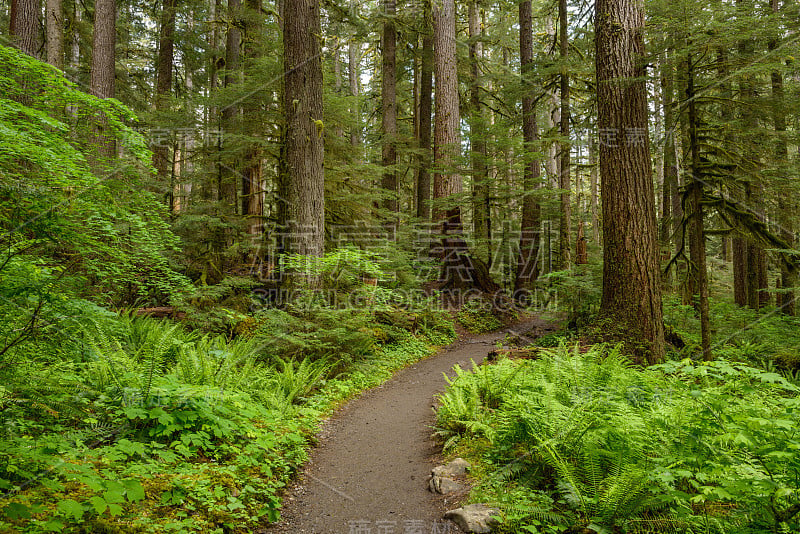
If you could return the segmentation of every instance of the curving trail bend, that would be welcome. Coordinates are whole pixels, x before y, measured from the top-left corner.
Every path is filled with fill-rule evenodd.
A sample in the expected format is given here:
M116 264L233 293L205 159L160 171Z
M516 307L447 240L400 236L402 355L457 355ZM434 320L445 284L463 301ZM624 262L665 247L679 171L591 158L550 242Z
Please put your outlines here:
M445 509L457 507L444 496L435 496L427 490L428 476L439 459L439 450L432 436L434 396L445 388L443 373L453 376L453 365L469 366L472 359L479 364L493 348L496 341L504 339L506 335L534 331L538 335L555 329L552 324L540 319L530 319L499 331L483 335L465 336L436 354L398 372L387 382L366 392L340 409L323 426L317 447L313 450L309 461L285 495L281 521L265 530L268 534L455 534L461 531L452 523L441 518Z

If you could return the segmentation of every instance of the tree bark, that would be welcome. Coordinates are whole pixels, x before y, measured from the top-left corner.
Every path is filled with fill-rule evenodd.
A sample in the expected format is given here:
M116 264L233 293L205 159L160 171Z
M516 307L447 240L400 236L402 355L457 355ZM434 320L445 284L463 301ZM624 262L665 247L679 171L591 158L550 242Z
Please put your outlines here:
M486 264L479 259L470 257L463 235L463 227L460 206L452 198L463 192L463 181L458 169L460 161L460 140L459 125L460 121L456 45L456 13L454 0L435 0L432 5L434 32L434 61L436 85L434 139L434 199L437 203L432 220L441 226L443 267L441 276L442 288L447 291L476 287L486 291L495 291L498 287L490 278Z
M13 45L23 52L35 58L39 58L40 42L39 32L40 0L12 0L10 8L10 33Z
M614 132L617 142L600 142L600 167L604 248L601 317L618 329L618 335L631 343L628 348L639 363L654 363L664 360L664 340L654 195L647 128L647 112L644 58L644 14L641 1L613 0L597 0L595 25L596 63L598 98L598 127L601 134ZM626 143L621 140L628 132L633 134Z
M320 38L321 34L320 9L318 0L293 0L285 4L283 40L284 44L284 68L285 76L284 111L286 126L285 141L286 177L286 209L284 225L287 230L286 241L286 251L293 253L315 256L322 256L324 249L324 176L323 109L322 105L323 85ZM317 280L307 280L311 285L317 284Z
M381 100L382 120L381 124L382 144L382 164L384 168L381 183L384 193L387 197L383 203L383 208L389 212L387 223L392 232L396 229L398 208L398 184L396 168L397 158L396 140L397 136L396 71L396 42L397 38L394 19L395 15L395 0L382 0L384 15L382 43L382 65Z
M360 48L354 36L350 41L348 48L348 71L350 94L353 98L351 113L353 120L353 125L350 134L351 147L359 147L361 143L361 117L359 96L360 92L359 76L360 76L359 62L360 58ZM350 0L350 5L351 17L355 18L357 15L357 5L354 0Z
M775 155L779 169L788 169L789 157L786 136L787 123L785 109L786 104L783 85L783 75L778 71L772 71L771 76L771 87L773 103L773 126L777 136ZM789 269L785 262L781 262L781 273L780 286L782 291L777 294L777 304L781 313L791 316L795 315L795 296L791 288L795 288L797 281L796 274ZM778 210L779 232L780 237L788 243L794 246L793 216L796 210L792 209L791 192L778 192ZM779 11L779 0L770 0L770 6L773 13L777 15ZM769 43L768 47L771 52L778 48L778 39L774 38Z
M91 93L100 98L113 98L115 94L115 56L116 0L96 0L95 5L94 24L90 81Z
M46 0L45 14L46 28L46 59L48 63L63 71L65 58L64 47L65 40L64 29L64 13L62 0Z
M766 253L762 245L749 241L747 245L746 266L747 305L754 309L759 309L768 302L769 294L765 291L767 287L766 272ZM739 88L742 105L740 115L743 123L751 135L758 130L758 119L751 106L757 99L754 74L745 70L739 76ZM744 194L746 205L751 206L751 211L763 220L763 213L758 213L757 208L763 201L762 196L762 184L758 181L758 177L749 176L744 185ZM740 61L749 62L755 56L754 42L747 38L743 38L737 45ZM736 4L739 14L743 17L747 17L753 6L743 0L737 0ZM752 149L746 149L745 159L749 162L755 162L759 159Z
M222 152L220 156L217 188L219 201L225 206L228 213L236 214L238 210L237 193L237 161L232 158L233 154L231 134L236 128L240 111L239 101L227 104L222 110L222 130L225 135L222 136ZM240 54L242 42L242 33L240 29L242 0L228 0L228 15L229 19L226 36L224 87L230 88L237 82L240 74Z
M116 31L116 0L96 0L95 5L91 67L90 76L90 90L93 95L102 98L113 98L115 94L115 53ZM98 148L98 155L109 160L115 156L116 148L115 143L106 130L105 121L101 117L96 134L95 143Z
M463 185L462 178L458 171L458 165L460 157L459 102L456 45L456 17L454 0L434 0L432 8L434 27L434 62L436 85L434 139L434 163L436 170L434 177L434 198L438 203L433 217L436 222L442 225L442 235L461 234L461 216L460 207L456 204L444 210L442 200L462 192Z
M747 282L748 260L747 256L748 252L747 244L745 239L741 237L732 237L733 268L734 294L734 300L736 304L743 307L748 305L748 286Z
M696 107L696 94L694 86L695 79L693 58L690 53L687 58L687 79L686 96L688 104L690 167L690 181L688 194L689 216L689 241L691 265L689 271L689 278L694 280L692 286L699 298L699 302L693 304L699 309L701 329L701 343L704 360L711 360L708 282L706 262L706 248L704 228L704 220L702 200L703 192L703 183L700 166L700 159L698 133L699 120Z
M522 121L523 139L525 146L525 160L523 180L524 195L523 199L519 254L517 259L515 283L515 297L519 299L532 289L533 284L538 277L540 269L538 261L541 235L541 210L534 191L539 188L541 180L539 159L530 154L537 149L538 135L534 98L530 90L526 90L522 99ZM522 82L525 87L532 82L529 78L533 65L533 41L531 0L525 0L519 4L520 52Z
M245 217L247 232L256 243L263 232L263 226L262 222L264 199L263 159L262 148L258 143L252 143L246 150L241 180L241 213ZM247 6L248 10L245 27L245 55L247 59L253 61L260 55L258 44L262 35L263 18L261 14L261 0L247 0ZM261 105L258 96L258 92L248 98L245 104L247 116L257 116ZM256 136L261 132L255 132ZM334 52L338 55L338 50Z
M433 51L433 38L432 29L426 24L422 40L422 58L420 72L420 95L418 140L420 153L418 157L417 182L417 208L416 215L423 221L429 221L431 217L430 201L431 197L431 181L429 169L431 164L431 144L433 77L434 60ZM426 12L425 21L431 20Z
M600 225L598 211L598 174L597 151L598 151L596 137L590 138L589 156L591 169L590 172L590 203L592 234L592 239L597 247L601 246L600 229Z
M155 108L159 112L164 112L168 110L172 86L172 73L174 58L174 39L176 8L176 0L163 0L162 6L160 35L156 74ZM171 164L170 151L173 141L164 139L155 148L153 152L153 165L156 169L158 182L161 187L168 187L171 174ZM175 205L174 192L170 186L167 191L167 205L170 212L175 212Z
M569 49L566 0L559 0L559 54L561 63L560 84L560 133L561 137L559 178L560 198L559 246L560 252L560 269L569 269L571 262L571 212L570 197L571 181L570 177L571 167L570 155L571 151L570 132L570 90L569 71L567 63L569 54Z
M675 139L676 123L673 107L674 103L674 77L670 55L670 50L661 66L661 78L662 104L664 116L664 137L663 174L662 207L660 235L660 242L662 250L669 254L671 249L671 237L674 233L674 220L677 214L672 211L672 200L678 193L678 175L677 156ZM672 270L661 274L666 288L672 285Z
M479 19L479 11L478 0L470 0L468 13L470 76L470 135L472 174L472 197L473 231L475 246L474 255L491 266L491 228L489 182L485 120L481 99L482 87L479 62L483 54L483 45L481 41L483 33Z

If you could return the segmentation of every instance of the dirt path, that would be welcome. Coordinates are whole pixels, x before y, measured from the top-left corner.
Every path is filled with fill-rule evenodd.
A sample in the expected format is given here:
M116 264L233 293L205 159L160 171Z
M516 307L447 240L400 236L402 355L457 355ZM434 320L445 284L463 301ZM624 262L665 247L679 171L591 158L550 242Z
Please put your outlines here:
M516 334L536 329L545 332L554 329L551 324L539 319L532 319L495 333L463 338L438 353L399 372L388 382L367 392L338 411L323 427L318 446L285 499L281 522L267 529L268 534L448 534L460 532L455 525L441 518L446 507L455 507L440 496L435 496L427 490L428 476L438 457L438 449L431 436L432 432L434 395L445 388L443 373L453 374L452 367L457 364L466 368L472 360L480 362L494 346L495 341L503 339L507 333Z

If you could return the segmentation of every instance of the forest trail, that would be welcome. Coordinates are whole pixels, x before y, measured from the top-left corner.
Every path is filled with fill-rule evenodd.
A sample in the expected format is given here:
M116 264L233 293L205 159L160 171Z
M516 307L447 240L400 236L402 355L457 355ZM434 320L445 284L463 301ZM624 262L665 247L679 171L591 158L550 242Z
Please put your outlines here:
M347 404L325 423L319 436L319 445L312 451L310 460L301 471L295 484L286 493L281 521L265 530L271 534L453 534L461 531L452 523L441 518L446 508L455 508L455 504L428 491L428 476L439 458L439 449L432 437L434 396L446 386L443 374L454 375L453 366L469 368L472 360L480 364L497 341L509 334L514 335L535 331L537 336L556 329L552 323L536 318L524 321L493 333L481 335L463 335L454 343L428 358L397 372L393 378Z

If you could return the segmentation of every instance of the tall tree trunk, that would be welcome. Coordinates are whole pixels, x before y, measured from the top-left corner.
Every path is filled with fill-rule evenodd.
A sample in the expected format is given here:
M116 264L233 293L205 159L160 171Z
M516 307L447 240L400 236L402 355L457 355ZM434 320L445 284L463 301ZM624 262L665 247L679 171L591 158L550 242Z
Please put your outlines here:
M64 33L64 13L62 0L46 0L45 14L46 28L46 59L48 63L63 71L65 58L64 49L65 38Z
M219 70L223 61L220 52L220 45L221 35L219 23L214 23L208 37L209 56L208 73L209 78L208 91L210 95L215 95L219 86ZM212 200L217 192L217 185L221 168L222 145L221 136L216 135L216 151L214 155L216 164L216 180L208 179L202 184L201 193L201 198L206 201ZM206 111L206 127L208 131L216 130L218 134L221 127L219 108L215 105L210 105ZM212 18L216 21L223 17L221 0L209 0L209 7L212 14Z
M766 273L766 253L762 245L750 241L747 243L746 268L747 303L750 308L758 309L765 305L768 300ZM742 121L751 135L758 130L758 119L752 107L757 98L754 75L750 72L745 70L739 75L740 91L742 104L740 113ZM751 211L763 220L763 213L759 213L757 208L763 201L762 196L762 186L757 177L750 175L743 186L746 205L751 207ZM737 47L741 61L749 62L755 57L754 42L748 37L740 40ZM753 7L750 3L744 0L736 0L738 16L747 17ZM758 158L753 149L746 149L745 159L749 162L756 162Z
M115 53L116 31L116 0L96 0L95 5L93 39L90 79L90 90L92 94L100 98L113 98L115 94ZM115 156L116 148L114 140L108 136L105 130L104 121L101 120L96 133L96 144L98 148L98 155L109 160Z
M596 138L593 136L590 140L589 154L590 164L590 196L592 235L593 242L598 248L601 244L600 233L600 225L598 211L598 175L597 152L598 151Z
M641 1L615 0L596 0L596 65L598 96L598 127L600 132L635 133L636 142L614 143L600 143L600 166L604 249L601 315L618 328L620 337L633 342L629 347L640 363L662 362L664 355L664 335L663 326L654 195L647 128L647 110L644 59L644 13Z
M479 19L479 11L478 0L471 0L469 4L468 16L470 72L470 133L472 176L472 196L473 230L476 249L474 255L491 266L491 231L489 181L487 158L486 129L481 94L483 89L480 77L480 69L479 62L483 54L483 45L481 41L483 33Z
M554 188L559 188L559 171L560 165L558 142L552 141L547 146L548 157L545 161L545 167L548 185ZM548 103L548 107L546 117L546 129L549 134L555 130L557 124L560 129L560 109L559 100L555 90L550 90L546 99ZM553 22L552 17L548 16L546 20L546 29L548 41L555 41L557 34ZM550 248L548 245L548 254L553 255Z
M428 27L426 22L422 42L422 58L420 72L420 91L419 124L418 134L419 138L419 150L417 176L417 211L416 216L424 221L429 221L431 217L430 201L431 197L431 182L429 169L431 164L431 138L433 95L433 71L434 65L432 28ZM430 20L429 13L425 13L425 21Z
M286 127L284 152L286 160L286 211L283 223L287 231L287 252L320 257L324 250L324 216L325 212L323 159L324 155L323 130L323 77L320 40L321 32L319 1L315 0L292 0L285 3L283 40L284 44L284 69L285 75L284 112ZM313 285L318 282L312 279L307 281Z
M261 147L256 143L252 143L245 153L244 164L241 180L242 193L241 198L241 213L245 217L247 232L257 245L257 241L263 232L262 220L264 199L263 156ZM252 63L259 55L259 44L262 33L263 18L261 12L261 7L262 0L247 0L248 13L246 19L245 57ZM254 93L247 100L245 104L247 115L257 117L259 112L260 105L258 93ZM259 135L260 131L254 134Z
M571 214L570 195L571 183L570 178L571 168L570 155L571 151L570 132L570 90L569 71L567 63L569 52L567 9L566 0L559 0L559 54L561 63L560 82L560 134L562 139L560 149L559 187L562 191L560 195L559 252L560 269L569 269L571 262Z
M747 280L748 266L748 249L746 240L742 237L736 236L732 238L733 271L734 293L734 300L736 304L743 307L748 305L748 284Z
M99 98L113 98L115 94L115 70L116 0L96 0L95 5L92 56L90 78L90 91Z
M381 124L382 144L382 164L384 168L381 183L387 197L383 203L383 208L391 213L388 220L388 226L392 231L396 230L398 207L398 184L396 168L397 160L396 140L397 136L396 74L396 32L394 19L395 15L395 0L382 0L384 15L382 42L382 71L381 100L382 120Z
M782 74L778 71L772 71L771 76L771 84L773 104L773 124L777 137L775 152L776 161L779 168L788 170L789 157L786 136L787 123L785 109L785 100ZM791 193L778 193L778 208L779 236L794 247L793 215L796 211ZM795 295L791 288L795 287L797 280L795 273L782 261L780 285L782 290L777 296L777 305L782 314L795 316ZM770 6L774 14L779 14L779 0L770 0ZM778 38L770 40L768 48L771 52L778 48Z
M526 292L532 289L533 284L538 277L540 269L538 260L541 235L540 231L541 221L540 207L534 191L540 186L540 163L538 157L533 157L532 152L537 151L538 132L535 109L535 99L528 90L522 97L522 120L523 140L525 144L525 162L523 180L523 188L525 192L523 197L521 229L515 281L515 297L519 299L526 296ZM530 0L526 0L519 3L520 53L523 86L529 86L531 80L527 79L531 74L533 63L532 9Z
M218 198L226 207L229 213L236 214L237 210L237 162L232 158L233 152L230 134L235 130L240 112L240 106L238 101L227 104L222 110L222 129L224 133L222 141L223 152L220 158L220 166L218 176ZM240 74L240 52L242 41L242 34L240 28L242 1L238 0L228 0L228 15L229 19L226 37L224 87L230 88L238 81Z
M343 83L342 66L340 46L341 42L339 38L335 36L331 52L332 52L334 71L334 82L335 92L338 96L342 94ZM334 126L335 130L336 139L344 137L344 131L341 123L338 123ZM340 24L337 24L333 30L336 36L341 35L342 33L342 28Z
M38 59L40 47L39 27L40 7L40 0L11 0L10 13L10 34L12 38L12 43L23 52Z
M452 197L461 193L463 189L463 182L458 170L460 156L459 107L456 43L456 12L454 0L435 0L432 7L434 34L434 61L436 85L434 137L434 165L436 169L433 188L435 207L432 220L441 226L443 266L441 280L447 289L459 289L472 284L471 274L466 267L467 249L463 236L463 228L460 206L452 201Z
M69 67L73 73L77 71L81 63L80 59L81 55L81 38L79 28L80 23L82 19L82 10L80 5L76 4L74 7L73 18L71 22L70 49Z
M689 240L691 265L689 271L689 277L695 281L692 285L699 296L699 302L695 305L699 308L701 329L701 343L704 360L711 360L708 282L706 263L706 250L702 201L703 191L703 184L700 166L700 159L698 133L699 120L696 107L696 94L694 86L695 80L693 58L690 53L687 58L687 77L686 96L688 104L690 166L690 179L688 195Z
M664 117L664 144L663 169L662 212L660 234L660 240L661 248L669 255L671 247L671 237L674 232L674 221L676 214L672 212L672 201L674 196L678 194L678 172L675 133L677 125L673 108L674 102L674 76L672 67L670 50L661 65L661 80L662 102ZM672 282L672 270L663 273L664 286L669 287Z
M242 184L241 213L246 219L247 233L254 238L260 237L264 231L262 223L264 196L263 161L262 150L257 146L250 146L245 155L245 164L242 174Z
M434 0L432 8L434 27L434 62L436 85L434 137L434 164L437 171L434 176L434 199L438 202L432 218L442 225L442 234L461 233L461 216L460 209L457 205L444 209L442 200L462 192L462 178L457 169L460 156L459 111L459 101L456 57L455 6L454 0Z
M353 98L353 102L351 111L353 124L350 134L350 139L352 147L359 147L361 143L361 117L360 102L359 98L360 90L359 78L360 74L359 64L360 58L360 48L354 36L350 41L348 48L348 71L350 94ZM357 16L357 5L354 0L350 0L350 5L351 17L355 19Z
M182 171L179 177L179 200L176 210L179 213L186 210L189 206L191 198L193 182L195 142L192 132L182 132L181 139ZM184 70L185 85L187 94L192 95L194 90L194 76L191 64L184 64ZM193 31L195 26L195 13L192 9L188 15L188 19L187 24L189 33Z
M169 107L172 85L172 73L174 58L174 37L176 10L176 0L163 0L162 6L160 36L156 73L157 77L156 82L155 107L158 112L166 112ZM172 141L164 139L156 146L153 152L153 165L157 172L157 178L161 188L165 188L169 186L172 165L169 152L172 147ZM171 213L175 211L174 190L170 186L167 190L167 205Z

